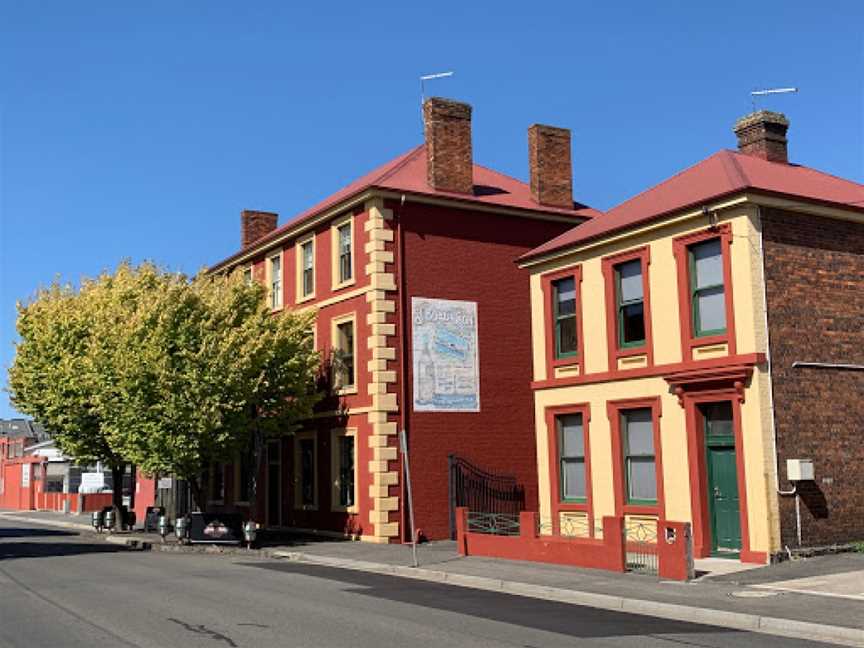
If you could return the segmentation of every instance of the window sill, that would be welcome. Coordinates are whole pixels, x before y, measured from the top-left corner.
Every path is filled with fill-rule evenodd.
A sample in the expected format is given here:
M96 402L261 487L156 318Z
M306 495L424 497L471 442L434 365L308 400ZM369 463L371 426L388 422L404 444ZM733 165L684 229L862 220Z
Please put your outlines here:
M355 384L354 386L345 388L340 388L335 390L335 394L340 396L345 395L355 395L359 393L358 388Z
M553 357L551 361L552 367L555 368L572 366L581 364L580 356L577 352L576 354L566 356L558 357Z
M306 295L304 296L296 299L295 303L298 304L302 304L311 301L315 299L315 293L310 293L312 294Z
M356 280L357 279L353 278L343 282L331 285L331 290L335 292L352 286L356 285Z
M643 515L659 515L658 503L636 503L624 503L623 510L624 514Z
M558 511L588 511L588 505L587 501L581 501L565 500L559 502L558 507Z

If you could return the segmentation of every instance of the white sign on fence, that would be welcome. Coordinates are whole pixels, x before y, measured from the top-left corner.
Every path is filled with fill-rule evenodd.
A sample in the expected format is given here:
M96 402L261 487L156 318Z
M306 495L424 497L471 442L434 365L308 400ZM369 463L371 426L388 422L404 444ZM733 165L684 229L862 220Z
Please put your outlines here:
M173 485L172 477L160 477L157 482L157 489L162 490L168 490L172 489Z
M412 297L412 326L413 386L413 406L416 411L480 412L480 393L476 302Z
M21 488L29 488L30 484L31 472L31 464L25 463L21 465Z
M100 472L85 472L81 474L81 481L79 487L79 493L94 493L104 489L105 485L104 473Z

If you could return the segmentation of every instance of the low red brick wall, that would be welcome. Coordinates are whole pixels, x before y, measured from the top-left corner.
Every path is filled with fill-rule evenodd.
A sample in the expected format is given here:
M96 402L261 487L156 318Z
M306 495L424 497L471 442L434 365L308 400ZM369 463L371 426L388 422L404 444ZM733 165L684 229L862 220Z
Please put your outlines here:
M520 535L500 535L468 532L468 508L457 508L456 518L458 550L460 554L557 564L619 572L626 572L626 551L624 539L624 519L619 517L603 517L603 539L539 535L538 530L538 514L534 512L524 512L520 514ZM674 580L687 580L692 577L692 554L689 524L676 522L660 521L658 525L657 553L658 557L658 574L660 578Z

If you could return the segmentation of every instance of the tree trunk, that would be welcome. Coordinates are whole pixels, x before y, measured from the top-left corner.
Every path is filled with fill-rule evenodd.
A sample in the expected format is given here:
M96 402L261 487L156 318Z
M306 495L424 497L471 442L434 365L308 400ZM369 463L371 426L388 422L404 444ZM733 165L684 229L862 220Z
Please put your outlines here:
M112 486L112 507L114 512L115 528L122 531L125 521L123 510L123 479L125 471L125 464L111 464Z
M206 498L204 495L205 490L200 476L195 476L190 478L186 478L192 492L193 502L194 506L203 513L206 512Z
M255 428L253 434L253 466L250 472L250 504L249 511L250 519L253 520L261 514L258 507L258 485L260 472L263 456L264 447L263 438L256 418Z

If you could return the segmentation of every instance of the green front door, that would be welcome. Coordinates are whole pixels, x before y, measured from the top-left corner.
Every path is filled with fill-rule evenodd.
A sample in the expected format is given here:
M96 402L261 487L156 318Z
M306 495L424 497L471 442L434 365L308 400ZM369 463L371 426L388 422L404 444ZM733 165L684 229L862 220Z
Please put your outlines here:
M716 554L734 553L740 551L741 545L740 515L736 453L732 421L732 411L730 402L708 404L701 407L705 425L708 506L710 514L712 550Z

